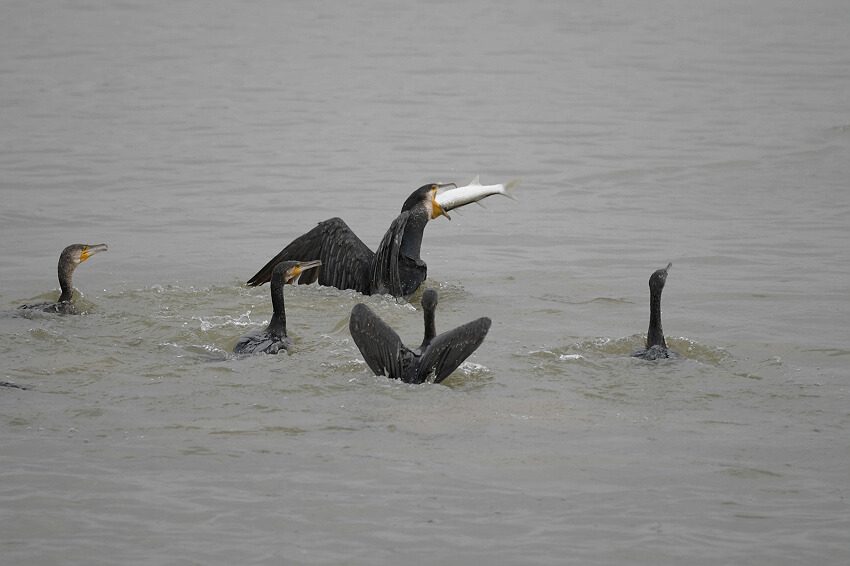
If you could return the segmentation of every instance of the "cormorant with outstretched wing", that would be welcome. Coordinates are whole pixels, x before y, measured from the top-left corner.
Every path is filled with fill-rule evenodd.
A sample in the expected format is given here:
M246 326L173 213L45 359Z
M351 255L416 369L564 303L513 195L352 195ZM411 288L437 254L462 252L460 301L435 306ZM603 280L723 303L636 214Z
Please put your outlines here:
M404 345L396 332L362 302L352 309L349 324L350 333L370 369L376 374L414 384L425 383L433 374L435 383L440 383L481 345L491 325L491 319L483 317L436 336L435 315L438 298L437 291L428 288L422 295L421 303L424 312L425 332L423 341L417 350L413 350Z
M399 215L392 223L382 239L376 253L369 249L340 218L336 217L321 222L313 229L294 240L246 283L252 287L268 282L275 265L282 261L316 258L322 262L322 266L306 270L298 278L298 284L308 284L318 281L319 285L332 286L341 289L353 289L367 295L386 293L395 296L409 296L417 290L427 276L427 265L419 256L424 229L428 221L444 213L435 200L437 189L453 185L428 184L421 187L407 198Z

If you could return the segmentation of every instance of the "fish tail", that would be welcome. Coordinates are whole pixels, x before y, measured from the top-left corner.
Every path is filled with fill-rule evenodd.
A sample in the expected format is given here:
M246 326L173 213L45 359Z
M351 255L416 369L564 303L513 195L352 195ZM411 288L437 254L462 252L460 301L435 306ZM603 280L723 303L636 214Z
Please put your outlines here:
M503 194L514 200L518 200L514 194L516 186L520 183L521 179L515 179L508 182L505 186Z

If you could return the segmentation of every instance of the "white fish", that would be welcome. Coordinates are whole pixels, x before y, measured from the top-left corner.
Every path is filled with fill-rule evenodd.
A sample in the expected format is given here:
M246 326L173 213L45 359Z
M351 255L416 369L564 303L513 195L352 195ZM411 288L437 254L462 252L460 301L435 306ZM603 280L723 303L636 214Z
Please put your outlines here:
M445 213L453 209L475 202L492 195L499 194L506 196L512 199L517 200L514 194L515 188L519 183L521 179L515 179L505 184L488 185L484 186L480 184L479 176L477 175L467 186L447 189L436 194L434 199L445 216L450 219Z

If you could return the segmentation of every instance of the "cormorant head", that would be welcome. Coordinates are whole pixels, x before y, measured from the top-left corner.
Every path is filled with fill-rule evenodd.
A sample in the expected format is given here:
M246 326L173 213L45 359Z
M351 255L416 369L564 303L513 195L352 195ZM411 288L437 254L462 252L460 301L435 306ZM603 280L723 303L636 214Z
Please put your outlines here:
M660 290L664 287L668 273L669 269L672 267L672 263L668 263L667 267L663 269L656 270L651 276L649 280L649 285L651 290Z
M429 219L434 219L441 215L448 216L435 200L435 196L438 189L451 186L456 187L455 183L441 184L433 183L424 185L411 194L404 203L401 212L411 210L420 204L426 207Z
M104 251L107 251L107 245L105 244L90 245L82 244L74 244L66 247L60 255L60 263L65 262L75 266L84 261L94 254Z
M322 265L320 260L301 262L297 261L284 261L277 264L274 269L272 275L272 281L282 279L282 283L292 283L302 272Z
M438 302L438 293L434 289L430 288L424 291L421 298L421 305L425 311L432 311L436 309Z

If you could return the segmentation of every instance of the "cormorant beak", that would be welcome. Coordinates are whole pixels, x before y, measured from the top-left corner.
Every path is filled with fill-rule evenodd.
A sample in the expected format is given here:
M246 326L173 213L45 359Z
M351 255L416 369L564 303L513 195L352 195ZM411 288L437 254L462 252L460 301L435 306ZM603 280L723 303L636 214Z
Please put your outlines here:
M98 244L96 245L87 245L82 251L80 257L81 262L85 261L89 257L97 253L105 251L108 249L106 244Z
M286 273L285 280L286 283L290 283L292 281L303 272L313 268L321 266L322 264L321 260L315 260L313 261L302 262L292 268Z
M435 198L438 190L448 187L457 187L456 183L448 183L446 184L434 184L431 193L431 198L432 210L431 219L435 219L441 215L446 217L449 221L451 218L447 213L438 203Z
M666 283L666 279L668 275L669 270L672 266L672 262L667 264L666 268L656 270L652 275L650 279L650 287L652 284L652 280L654 279L659 281L662 286Z

